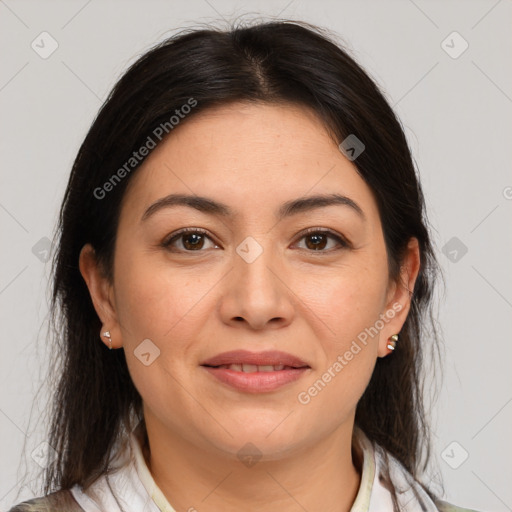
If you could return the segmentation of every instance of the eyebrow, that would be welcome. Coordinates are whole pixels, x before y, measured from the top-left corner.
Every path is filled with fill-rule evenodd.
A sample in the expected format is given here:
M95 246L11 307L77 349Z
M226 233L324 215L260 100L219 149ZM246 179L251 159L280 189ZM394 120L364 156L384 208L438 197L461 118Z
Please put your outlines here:
M207 214L223 217L234 217L236 213L227 205L206 197L194 195L180 194L171 194L158 200L149 206L143 215L141 220L144 221L162 209L178 206L186 206ZM276 214L276 218L279 220L301 213L316 209L335 205L342 206L347 206L357 213L362 220L367 220L362 209L355 201L348 197L340 194L328 194L326 195L305 196L283 203Z

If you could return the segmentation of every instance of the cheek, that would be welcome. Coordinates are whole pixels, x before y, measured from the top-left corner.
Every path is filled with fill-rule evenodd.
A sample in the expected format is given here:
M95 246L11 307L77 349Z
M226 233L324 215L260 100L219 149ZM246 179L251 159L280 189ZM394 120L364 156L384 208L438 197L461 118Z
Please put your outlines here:
M342 421L354 410L371 377L377 357L379 330L374 327L381 324L379 320L385 300L387 281L387 262L372 254L371 258L355 257L351 261L328 276L316 277L314 287L309 279L303 282L301 291L304 302L308 304L317 317L323 320L323 335L317 335L323 358L320 365L301 391L302 395L297 397L299 403L311 413L311 417L315 416L315 409L321 415L322 411L329 410L333 417L334 423Z
M378 272L359 272L354 270L341 272L336 278L325 280L322 293L310 295L307 300L317 316L323 320L325 336L318 336L318 342L322 352L321 362L314 373L301 389L296 400L307 413L304 417L304 428L318 428L315 418L324 417L328 410L329 420L321 429L322 433L346 420L354 411L370 380L377 359L378 337L371 328L378 321L382 308L385 284ZM305 287L305 294L309 288Z
M122 335L127 364L134 384L146 403L151 409L164 417L169 409L169 403L191 406L180 401L180 383L186 380L194 360L194 341L200 336L201 318L205 315L201 299L214 284L213 278L194 274L185 269L177 269L169 270L169 266L155 261L143 252L118 251L124 255L116 258L115 293L116 310ZM140 347L146 347L144 352L149 352L148 365L140 357L143 352Z
M134 383L146 402L158 409L159 400L164 400L161 405L165 411L165 396L168 397L170 389L179 389L178 381L186 381L197 364L197 350L198 340L204 339L204 323L211 315L211 303L208 299L209 292L215 292L215 286L219 279L219 275L209 269L171 267L165 259L150 257L147 252L134 250L130 253L128 247L125 252L119 251L123 256L116 259L115 292L116 309L128 366ZM145 346L149 347L150 359L157 354L155 362L146 367L139 355L146 352ZM148 338L152 343L145 342Z
M198 325L194 320L201 308L199 306L201 299L214 284L212 277L198 275L197 270L193 272L188 269L176 268L170 271L169 266L159 261L155 261L140 253L120 257L116 262L116 306L119 322L129 338L122 341L130 343L146 338L155 338L155 340L162 340L167 337L173 337L173 331L181 333L187 325Z
M329 351L342 349L361 332L375 324L382 312L386 297L387 281L387 267L376 260L371 264L367 264L363 261L358 261L354 258L354 262L314 278L302 279L297 284L301 298L323 322L325 330L325 337L327 343L326 347L333 348Z

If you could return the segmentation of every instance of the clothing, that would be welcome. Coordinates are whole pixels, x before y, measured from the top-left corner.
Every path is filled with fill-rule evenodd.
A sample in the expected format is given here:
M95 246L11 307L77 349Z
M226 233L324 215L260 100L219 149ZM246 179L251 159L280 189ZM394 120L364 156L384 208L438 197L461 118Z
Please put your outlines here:
M34 499L16 506L8 512L161 512L176 512L155 482L146 464L142 450L142 432L140 423L129 436L129 441L112 462L113 469L101 477L86 490L77 485L68 490L57 491L47 496ZM460 508L441 500L433 501L421 486L415 481L398 460L385 452L382 447L371 442L361 429L354 427L353 448L361 463L361 484L351 512L394 512L391 493L386 482L391 481L396 488L400 512L476 512L469 509ZM190 510L194 510L192 503Z

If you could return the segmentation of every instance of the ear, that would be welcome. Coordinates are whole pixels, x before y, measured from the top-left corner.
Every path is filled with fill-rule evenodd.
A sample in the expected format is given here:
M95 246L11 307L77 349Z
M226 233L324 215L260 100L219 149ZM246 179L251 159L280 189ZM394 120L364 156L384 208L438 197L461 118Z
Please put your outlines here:
M380 331L378 351L378 357L386 357L391 351L387 348L388 338L394 334L399 334L405 322L411 306L412 293L420 268L420 260L419 243L417 239L413 237L409 241L405 254L401 262L400 273L398 280L391 282L387 294L385 310L383 312L385 318L390 319L385 323L385 327ZM399 339L396 346L399 346L400 341Z
M102 323L102 330L98 335L104 343L108 346L108 339L102 336L103 331L109 331L111 335L112 345L113 348L120 348L122 344L121 332L119 326L114 299L113 286L104 271L96 256L94 248L89 244L85 244L82 249L79 258L79 267L81 274L85 281L89 291L96 312Z

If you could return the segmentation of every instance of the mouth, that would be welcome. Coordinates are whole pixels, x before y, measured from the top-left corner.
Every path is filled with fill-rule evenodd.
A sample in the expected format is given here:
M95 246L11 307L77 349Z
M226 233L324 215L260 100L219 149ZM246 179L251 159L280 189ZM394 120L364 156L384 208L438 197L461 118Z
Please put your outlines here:
M234 364L224 364L215 366L209 365L201 365L210 368L227 369L238 372L250 373L259 372L272 372L286 370L294 370L304 368L309 368L309 366L290 366L281 364L269 365L258 365L242 363Z
M218 381L236 390L251 393L260 393L273 391L302 377L311 367L305 362L293 355L278 351L270 351L258 353L253 353L246 351L233 351L220 354L203 362L201 366Z
M221 353L202 362L201 365L211 367L230 367L234 366L233 370L249 372L262 371L278 371L282 370L286 367L293 368L302 368L309 367L308 363L295 356L286 352L271 350L273 351L256 352L252 352L244 350L235 350ZM262 368L258 371L256 368Z

